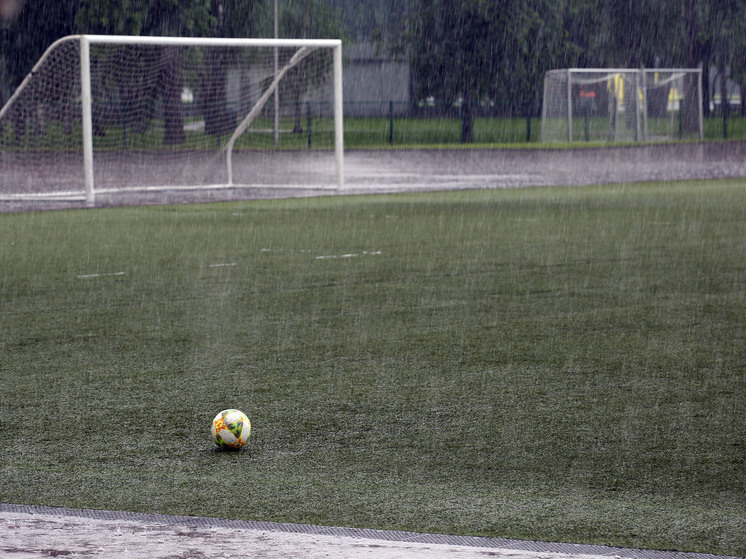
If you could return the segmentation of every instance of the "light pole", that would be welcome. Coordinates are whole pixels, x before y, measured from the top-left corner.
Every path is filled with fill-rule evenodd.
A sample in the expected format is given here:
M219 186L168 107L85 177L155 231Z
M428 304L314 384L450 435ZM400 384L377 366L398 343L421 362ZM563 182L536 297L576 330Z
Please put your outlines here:
M277 87L274 92L274 124L273 128L274 138L274 145L276 148L279 144L279 92ZM278 11L278 0L274 0L274 37L276 40L279 36ZM274 47L274 75L277 76L279 65L278 48Z

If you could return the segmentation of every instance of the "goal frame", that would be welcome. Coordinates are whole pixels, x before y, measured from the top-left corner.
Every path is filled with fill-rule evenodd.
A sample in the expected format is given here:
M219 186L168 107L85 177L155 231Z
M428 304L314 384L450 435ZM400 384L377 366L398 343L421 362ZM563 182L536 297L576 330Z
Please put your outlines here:
M292 39L262 38L216 38L182 37L104 35L82 34L64 37L52 43L4 106L0 108L0 118L22 92L37 70L60 42L78 39L80 44L80 85L82 140L85 202L87 206L95 206L96 191L94 181L93 128L90 49L92 45L125 45L227 47L314 48L330 48L333 52L333 65L332 70L333 88L334 147L336 186L338 190L344 187L343 91L342 84L343 63L342 52L342 41L338 39ZM232 187L231 151L232 143L225 148L228 171L228 183L217 186ZM274 91L281 76L279 72L268 91Z
M581 84L583 75L597 74L610 76L615 75L625 75L634 77L633 91L639 92L631 97L635 100L631 105L635 112L634 119L635 126L634 133L634 141L652 141L648 129L649 115L648 104L650 83L648 79L650 74L671 74L679 76L691 75L695 76L698 112L697 117L697 135L699 140L704 139L703 115L702 68L566 68L546 71L543 88L541 144L557 140L552 140L545 137L545 125L548 115L548 92L550 76L561 76L565 79L566 95L564 102L566 106L566 140L569 144L574 142L573 119L573 85ZM579 81L573 81L573 76L580 76Z

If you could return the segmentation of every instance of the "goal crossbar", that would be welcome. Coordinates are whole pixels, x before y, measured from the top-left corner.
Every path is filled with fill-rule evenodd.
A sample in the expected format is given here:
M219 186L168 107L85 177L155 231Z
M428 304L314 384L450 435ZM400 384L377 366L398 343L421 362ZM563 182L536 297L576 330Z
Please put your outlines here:
M227 176L226 187L233 186L233 181L230 155L237 137L242 134L264 105L272 92L276 91L282 78L311 51L318 49L329 49L333 52L331 73L333 82L331 110L334 123L333 133L336 189L341 189L344 185L343 101L342 96L342 42L338 39L307 39L221 38L154 37L85 34L65 37L57 40L48 48L4 106L0 107L0 123L16 101L32 83L37 72L61 43L78 42L80 51L79 90L82 141L84 193L87 205L95 206L96 186L94 182L94 155L93 151L94 123L93 104L91 47L101 45L128 46L197 47L210 47L230 49L252 48L275 49L297 49L301 55L292 57L281 69L276 67L268 88L247 114L238 116L240 123L231 136L228 144L221 151L226 151Z

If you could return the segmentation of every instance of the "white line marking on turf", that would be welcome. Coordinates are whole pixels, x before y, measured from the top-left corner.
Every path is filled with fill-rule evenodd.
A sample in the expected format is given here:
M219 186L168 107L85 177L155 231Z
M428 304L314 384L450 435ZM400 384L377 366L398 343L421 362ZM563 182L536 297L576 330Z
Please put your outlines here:
M101 273L81 275L75 276L79 279L85 279L102 277L111 276L118 276L125 275L125 272L121 271L123 272L105 273Z
M218 263L209 265L210 268L225 267L237 266L238 264L234 262L230 262L232 263Z
M481 180L504 179L519 179L523 180L539 175L523 174L470 174L466 173L460 174L443 174L431 175L423 173L418 173L404 172L398 173L385 171L379 171L367 170L358 174L359 176L368 177L373 177L377 179L390 178L426 178L429 180ZM354 172L350 172L349 178L357 178Z
M95 190L97 194L123 194L139 192L184 191L215 190L230 190L264 188L322 190L337 190L337 184L323 184L311 183L307 184L263 183L252 183L250 184L216 184L194 185L172 185L150 186L130 186L118 188L103 188Z
M360 256L356 253L348 253L350 254L334 255L326 255L316 256L315 259L320 260L325 259L348 258L352 258ZM382 254L381 251L363 251L361 255L378 255Z

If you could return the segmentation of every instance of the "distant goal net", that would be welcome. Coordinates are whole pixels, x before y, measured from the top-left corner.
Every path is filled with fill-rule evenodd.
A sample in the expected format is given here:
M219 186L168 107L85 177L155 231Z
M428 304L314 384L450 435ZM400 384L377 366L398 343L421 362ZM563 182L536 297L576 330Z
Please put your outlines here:
M82 35L63 38L52 45L0 111L0 199L84 199L93 206L98 195L123 191L171 189L278 187L339 188L343 186L342 71L341 40L270 39L227 39L105 36Z
M702 89L701 69L563 69L550 71L545 74L542 113L541 142L578 142L587 141L628 142L703 138Z

